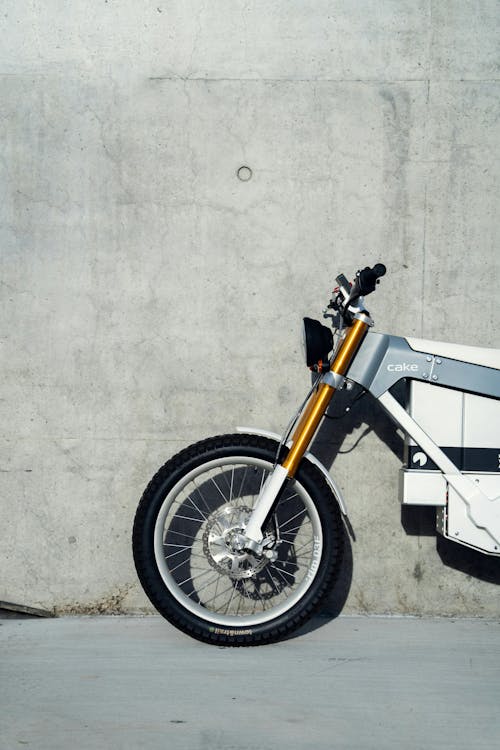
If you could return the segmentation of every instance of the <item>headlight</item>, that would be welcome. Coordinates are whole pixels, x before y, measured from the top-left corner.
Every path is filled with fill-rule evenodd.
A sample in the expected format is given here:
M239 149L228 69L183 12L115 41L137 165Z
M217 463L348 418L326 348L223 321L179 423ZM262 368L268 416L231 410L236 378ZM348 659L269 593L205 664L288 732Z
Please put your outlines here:
M303 318L303 348L306 361L308 367L312 367L321 361L324 363L328 360L328 356L333 347L333 335L331 330L316 320L308 318Z

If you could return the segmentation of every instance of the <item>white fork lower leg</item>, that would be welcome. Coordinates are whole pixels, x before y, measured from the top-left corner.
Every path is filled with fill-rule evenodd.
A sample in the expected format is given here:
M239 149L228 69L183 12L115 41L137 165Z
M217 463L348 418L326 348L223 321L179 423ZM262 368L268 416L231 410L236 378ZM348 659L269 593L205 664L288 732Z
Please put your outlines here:
M262 526L268 515L276 498L286 479L288 472L283 466L277 465L264 484L258 498L245 530L246 537L259 544L263 539Z

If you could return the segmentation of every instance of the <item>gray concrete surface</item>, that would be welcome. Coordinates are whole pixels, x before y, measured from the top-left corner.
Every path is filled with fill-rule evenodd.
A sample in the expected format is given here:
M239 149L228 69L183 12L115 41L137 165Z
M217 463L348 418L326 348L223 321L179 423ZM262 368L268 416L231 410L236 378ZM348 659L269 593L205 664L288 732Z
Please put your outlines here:
M500 256L497 250L499 163L498 3L494 0L373 0L305 3L300 0L147 1L127 0L22 3L4 0L0 15L0 243L2 392L0 398L0 546L2 557L0 600L65 612L138 612L150 608L138 585L131 559L130 530L137 501L152 473L179 448L200 438L245 424L281 431L309 383L299 347L301 316L319 316L336 275L381 259L389 270L370 306L379 331L498 347ZM379 411L361 403L346 421L321 435L321 449L345 495L356 535L332 609L343 603L347 612L387 612L499 616L499 564L437 542L429 512L415 511L401 518L397 495L402 440ZM236 175L241 164L253 169L252 179L243 183Z
M286 642L255 649L236 649L207 646L181 635L160 618L101 617L0 621L1 677L0 747L4 750L25 746L39 750L155 748L215 750L353 748L365 750L488 749L496 747L500 728L498 705L500 662L500 626L498 621L356 617L314 621L311 629Z

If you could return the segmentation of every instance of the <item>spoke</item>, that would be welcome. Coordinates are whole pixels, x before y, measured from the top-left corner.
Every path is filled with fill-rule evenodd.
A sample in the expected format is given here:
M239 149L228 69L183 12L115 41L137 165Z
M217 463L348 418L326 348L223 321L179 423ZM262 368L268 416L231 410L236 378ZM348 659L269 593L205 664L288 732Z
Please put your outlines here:
M206 560L206 555L199 552L193 551L191 547L185 547L169 554L164 554L164 559L167 560L183 552L190 551L186 559L193 557L201 558Z
M241 579L240 583L243 591L243 598L250 599L249 593L247 587L247 580L249 579Z
M307 511L304 507L302 510L301 510L289 519L282 524L279 525L280 530L286 526L290 523L296 518Z
M186 538L190 539L194 541L196 539L196 535L192 536L183 532L178 532L174 530L170 529L167 529L166 532L165 536L167 536L171 534L174 534ZM166 545L170 543L163 541L164 545Z
M296 561L292 562L292 561L277 560L276 559L275 564L279 563L283 565L293 566L295 567L308 569L310 566L306 564Z
M280 539L280 544L284 543L294 547L294 550L295 554L299 553L306 548L307 548L311 549L312 545L312 540L305 542L299 547L295 547L295 541L290 541L282 539Z
M251 596L250 592L245 588L245 589L247 593L247 598L251 600L249 601L253 601L252 615L253 613L254 615L256 610L257 604L257 599L255 596Z
M241 579L241 587L243 591L243 595L242 598L253 602L252 614L254 614L257 606L257 601L255 597L252 597L250 592L246 584L252 583L250 579Z
M224 483L227 487L229 491L229 498L228 502L231 502L232 490L232 485L227 476L227 468L226 466L222 466L218 468L220 468L220 472L219 477L221 477L224 481ZM234 466L232 466L232 474L234 474Z
M187 498L189 501L200 515L201 519L205 521L209 518L208 517L196 504L190 495Z
M237 616L239 613L240 607L243 600L247 598L241 593L242 586L240 586L240 582L238 582L235 587L235 592L237 587L238 591L238 595L237 604L235 615Z
M229 602L225 611L226 616L229 612L234 596L236 592L236 586L234 583L232 586L232 591L231 596L229 600Z
M242 497L242 492L248 469L248 466L245 466L245 468L243 474L242 482L241 482L239 491L237 497Z
M193 581L208 573L213 572L213 568L209 567L202 572L197 575L188 577L183 581L179 583L178 584L179 587L191 581ZM216 573L216 577L220 576L218 575L220 574Z
M202 591L208 586L213 585L213 584L219 575L220 574L216 573L215 578L211 579L199 589L195 589L194 586L192 592L186 595L190 598L194 595L196 595L199 599L198 594L198 593Z
M259 600L261 603L262 607L262 611L265 612L266 610L266 599L262 597L259 591L257 591Z
M295 550L296 555L306 548L312 549L312 540L308 540L310 541L306 542L299 547L296 547Z
M299 529L303 528L304 524L304 523L308 523L305 520L297 526L293 528L286 531L282 531L280 528L280 533L287 534L285 535L295 534Z
M211 508L201 490L199 486L197 485L195 480L193 479L191 483L193 484L195 488L195 492L198 494L202 501L208 513L211 513Z
M208 587L212 585L220 578L220 574L216 572L215 573L215 577L214 577L210 579L199 588L198 587L195 591L193 588L193 593L195 593L198 595L204 590ZM206 572L214 572L211 568L210 570Z
M188 564L189 560L190 560L190 556L187 557L187 558L178 563L175 567L171 568L169 568L169 572L172 574L178 569L187 564Z
M219 576L216 582L215 593L214 597L208 602L204 605L208 607L207 605L216 598L217 598L218 586L219 588L220 580L221 580L220 576Z
M176 547L178 552L171 552L169 555L165 554L165 560L176 555L180 552L190 550L192 557L202 557L205 559L206 556L201 554L198 552L193 552L193 544L170 544L170 542L164 543L163 544L164 547Z
M216 600L216 599L221 597L225 595L226 593L232 589L234 590L234 586L230 585L225 589L221 592L215 595L203 605L208 609L210 604ZM224 603L218 607L214 605L213 610L214 611L221 611L222 607L223 607Z
M262 606L262 610L263 612L266 611L265 602L265 601L262 597L259 591L257 584L255 586L255 591L260 602Z
M170 553L169 555L165 555L165 560L167 560L184 552L187 550L191 550L191 548L189 547L183 547L185 548L180 549L175 552ZM205 559L205 555L204 555L194 552L191 551L187 558L187 560L191 557L189 556L196 557L201 557Z
M276 567L276 572L280 575L283 581L287 586L291 587L295 582L295 576L287 571L281 571L277 568ZM285 576L289 576L286 579Z
M235 468L236 467L232 466L231 474L230 489L230 493L229 502L232 502L233 493L234 475Z
M281 498L279 505L281 505L281 504L289 501L294 498L298 498L300 496L296 493L291 494L291 495Z
M265 569L265 571L269 578L273 587L278 594L280 593L278 588L267 566Z
M284 575L288 575L293 578L294 578L294 576L286 571L283 571L276 567L275 565L271 564L270 567L272 567L281 578L286 585L289 587L290 583L284 576Z
M226 497L213 477L210 477L211 482L213 483L224 500L225 503L229 502L228 501Z
M176 519L181 519L191 521L198 523L200 523L200 520L204 520L202 519L196 518L184 516L184 515L177 514L173 517Z

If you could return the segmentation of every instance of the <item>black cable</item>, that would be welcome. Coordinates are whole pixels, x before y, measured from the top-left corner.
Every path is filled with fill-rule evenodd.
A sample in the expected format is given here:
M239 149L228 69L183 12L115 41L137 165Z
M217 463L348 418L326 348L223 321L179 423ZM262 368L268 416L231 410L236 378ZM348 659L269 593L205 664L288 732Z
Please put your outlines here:
M360 394L358 394L354 400L346 407L341 415L337 416L330 415L326 413L323 415L327 418L333 420L338 420L344 418L350 411L356 402L360 400L365 395L367 391L363 390Z

